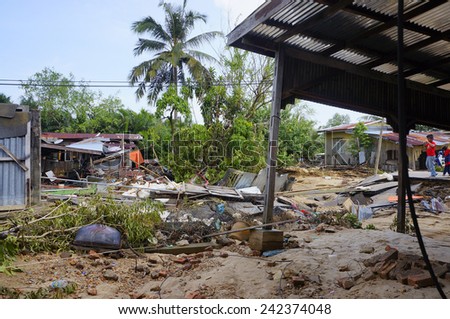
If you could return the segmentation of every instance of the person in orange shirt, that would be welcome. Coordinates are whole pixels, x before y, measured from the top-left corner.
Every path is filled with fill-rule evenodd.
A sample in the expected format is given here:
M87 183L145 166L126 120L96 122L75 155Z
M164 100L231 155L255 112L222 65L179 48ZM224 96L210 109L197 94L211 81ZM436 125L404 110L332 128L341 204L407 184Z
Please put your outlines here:
M428 170L430 173L430 177L434 177L438 175L437 174L435 168L435 163L436 153L435 151L436 147L436 143L434 142L434 138L433 134L429 134L428 136L427 134L427 142L425 142L424 146L426 149L427 158L426 159L426 166Z
M443 173L443 176L445 176L447 172L448 173L450 177L450 148L449 150L447 146L445 146L441 149L444 151L443 157L444 156L445 161L445 165Z

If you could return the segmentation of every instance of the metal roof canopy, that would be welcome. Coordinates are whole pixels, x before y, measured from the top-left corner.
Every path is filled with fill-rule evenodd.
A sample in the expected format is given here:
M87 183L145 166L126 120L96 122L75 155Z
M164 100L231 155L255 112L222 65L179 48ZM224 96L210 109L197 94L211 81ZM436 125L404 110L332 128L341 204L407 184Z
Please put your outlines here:
M450 3L444 0L422 1L409 0L403 1L331 0L267 0L228 35L228 45L273 57L276 61L269 142L267 186L265 196L264 223L269 222L272 217L280 108L298 98L385 117L394 130L399 132L399 197L397 230L405 232L405 197L408 174L405 164L407 131L415 124L423 124L450 129L450 18Z
M228 35L228 45L273 57L278 50L284 49L284 73L282 81L282 107L298 98L385 117L396 130L397 106L397 1L339 0L267 0ZM408 129L416 123L450 129L450 25L450 3L443 0L426 1L404 0L404 64L406 117Z

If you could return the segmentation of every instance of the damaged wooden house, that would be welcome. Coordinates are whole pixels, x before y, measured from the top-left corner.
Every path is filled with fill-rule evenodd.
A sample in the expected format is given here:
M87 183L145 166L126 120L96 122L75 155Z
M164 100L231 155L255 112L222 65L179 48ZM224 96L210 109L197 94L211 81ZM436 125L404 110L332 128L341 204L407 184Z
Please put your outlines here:
M42 159L42 172L43 176L47 175L51 179L56 176L61 178L78 179L91 175L112 175L118 177L124 176L126 170L137 164L143 162L142 156L136 144L144 138L138 134L98 134L76 133L42 133L41 137Z
M31 204L39 203L40 199L40 158L39 137L40 128L39 111L29 110L28 106L21 106L14 104L10 104L0 103L0 211L6 211L18 209L22 209Z
M380 120L374 121L362 122L367 129L365 133L371 138L372 142L371 146L361 152L356 156L352 153L351 146L355 128L358 123L345 124L323 129L319 131L325 134L325 165L353 165L365 163L374 166L377 153L378 141L381 135L380 155L379 158L380 167L383 171L390 172L397 171L399 158L398 149L399 138L397 133L392 131L392 127ZM426 170L425 166L426 154L423 146L426 141L426 136L431 133L434 135L434 139L438 151L444 146L450 145L450 133L445 131L425 132L420 132L410 131L407 137L407 143L408 167L413 170Z

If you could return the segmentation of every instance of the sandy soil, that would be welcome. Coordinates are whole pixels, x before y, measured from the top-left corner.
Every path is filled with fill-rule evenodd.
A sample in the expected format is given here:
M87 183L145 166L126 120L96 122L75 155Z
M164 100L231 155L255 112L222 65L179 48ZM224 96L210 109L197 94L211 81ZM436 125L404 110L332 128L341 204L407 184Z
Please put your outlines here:
M363 223L375 225L378 230L350 229L338 226L327 226L326 231L315 229L302 230L301 224L288 224L283 229L291 247L278 254L268 257L259 256L244 242L236 241L225 247L191 255L142 254L139 258L127 250L124 256L117 259L113 256L93 253L71 252L19 256L14 264L23 271L10 276L0 273L0 286L23 293L49 287L54 280L62 279L76 283L77 287L74 293L65 297L72 298L217 298L225 299L250 298L440 298L436 287L417 288L394 280L384 279L370 271L363 263L368 258L386 253L386 248L396 248L400 254L419 259L420 252L416 236L389 231L396 213L392 210L379 210L372 218ZM419 220L430 260L436 263L450 263L450 237L448 233L450 222L450 213L433 214L419 211ZM334 176L322 173L311 176L297 172L298 181L293 190L327 187L341 187L353 183L358 177L341 174ZM445 294L450 297L450 280L448 276L440 279ZM342 280L352 278L352 287L342 287Z

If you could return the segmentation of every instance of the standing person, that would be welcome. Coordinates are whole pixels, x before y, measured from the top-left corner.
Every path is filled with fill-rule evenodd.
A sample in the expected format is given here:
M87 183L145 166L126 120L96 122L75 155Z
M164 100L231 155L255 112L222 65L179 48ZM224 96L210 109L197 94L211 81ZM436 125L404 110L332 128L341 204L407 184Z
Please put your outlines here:
M444 146L442 149L444 152L445 165L443 173L443 176L445 176L447 172L448 173L450 177L450 148L449 150L447 146Z
M435 170L435 163L436 153L435 151L436 147L436 143L432 140L434 140L434 138L433 134L429 134L428 136L427 134L427 142L423 145L426 149L427 158L426 159L426 166L431 175L430 176L430 177L434 177L438 175L437 174Z

